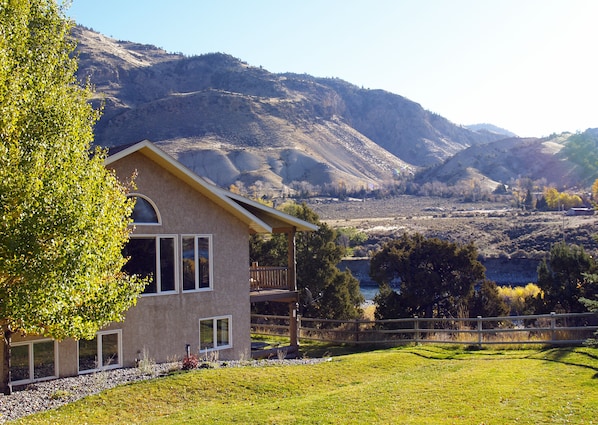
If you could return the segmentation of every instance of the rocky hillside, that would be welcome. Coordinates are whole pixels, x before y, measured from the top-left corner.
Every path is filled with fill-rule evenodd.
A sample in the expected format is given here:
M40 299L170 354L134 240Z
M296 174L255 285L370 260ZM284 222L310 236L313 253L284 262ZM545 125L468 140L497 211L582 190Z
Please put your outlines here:
M112 39L78 26L74 33L79 42L80 78L90 78L104 106L104 114L96 128L96 143L106 146L116 146L149 138L197 173L225 187L232 184L284 190L290 187L340 185L356 188L377 185L390 180L401 170L410 172L439 163L468 147L500 138L497 134L475 132L455 125L440 116L425 110L418 104L402 97L380 90L365 90L338 79L325 79L293 74L274 74L224 54L212 54L190 57L167 53L155 47Z
M572 134L564 133L546 138L511 138L493 142L480 146L473 146L459 152L441 164L426 170L418 175L417 180L421 182L432 181L439 181L451 186L467 180L476 179L484 184L486 189L491 190L501 183L507 184L518 178L524 177L536 181L543 181L545 185L556 187L573 187L582 184L589 186L595 177L592 171L571 156L571 148ZM593 131L588 130L575 137L583 137Z

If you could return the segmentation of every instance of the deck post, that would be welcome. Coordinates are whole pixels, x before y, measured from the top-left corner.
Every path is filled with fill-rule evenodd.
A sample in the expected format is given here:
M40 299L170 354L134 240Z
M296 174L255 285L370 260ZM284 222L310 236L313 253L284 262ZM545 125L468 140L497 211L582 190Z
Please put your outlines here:
M292 227L287 235L288 249L288 260L287 265L288 271L287 276L288 282L287 282L289 290L293 291L297 291L296 272L296 242L295 238L296 232L296 227ZM289 303L289 318L290 346L297 356L299 355L298 345L298 304L296 301Z
M288 286L289 290L295 291L297 290L296 279L296 240L295 242L296 227L292 227L287 235L288 249L288 258L287 262L288 266Z
M289 329L290 345L292 350L298 355L298 345L299 347L298 338L298 334L299 330L298 323L298 304L295 302L290 302L289 305Z

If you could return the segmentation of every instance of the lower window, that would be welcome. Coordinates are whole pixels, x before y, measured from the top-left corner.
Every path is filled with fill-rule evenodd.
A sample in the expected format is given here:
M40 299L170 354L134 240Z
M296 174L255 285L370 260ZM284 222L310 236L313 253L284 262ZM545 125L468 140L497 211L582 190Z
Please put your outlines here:
M78 350L79 368L80 373L90 372L107 369L122 367L121 352L121 331L105 331L99 332L93 340L79 340Z
M40 341L36 341L17 343L11 346L11 364L10 368L11 378L11 382L15 384L32 382L37 380L50 379L57 377L56 366L56 342L53 340L44 340Z
M200 338L200 351L206 351L223 349L232 347L232 330L231 328L232 316L224 316L214 318L200 319L199 324Z

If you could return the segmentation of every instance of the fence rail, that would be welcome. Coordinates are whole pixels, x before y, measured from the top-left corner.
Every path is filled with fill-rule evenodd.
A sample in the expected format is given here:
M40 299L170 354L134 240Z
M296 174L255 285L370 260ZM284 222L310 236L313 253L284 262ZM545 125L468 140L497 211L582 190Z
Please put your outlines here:
M299 339L341 343L360 344L398 345L412 343L431 343L440 344L444 343L470 345L515 344L579 345L592 336L598 328L598 315L594 313L574 313L560 314L552 314L517 316L465 318L420 318L392 319L375 321L367 320L346 321L297 317ZM269 335L289 335L290 318L286 316L252 315L252 332L256 334Z

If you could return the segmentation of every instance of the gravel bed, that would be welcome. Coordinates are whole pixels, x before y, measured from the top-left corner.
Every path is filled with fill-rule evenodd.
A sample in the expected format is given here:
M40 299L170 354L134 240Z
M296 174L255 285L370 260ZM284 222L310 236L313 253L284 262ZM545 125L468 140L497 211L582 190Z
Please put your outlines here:
M154 364L144 367L115 369L71 377L63 378L35 383L19 388L15 388L11 395L0 394L0 424L32 414L56 408L83 398L123 384L156 378L181 369L181 362ZM199 368L238 367L260 367L278 365L312 364L321 362L325 359L314 359L261 360L243 361L221 361L200 364Z

